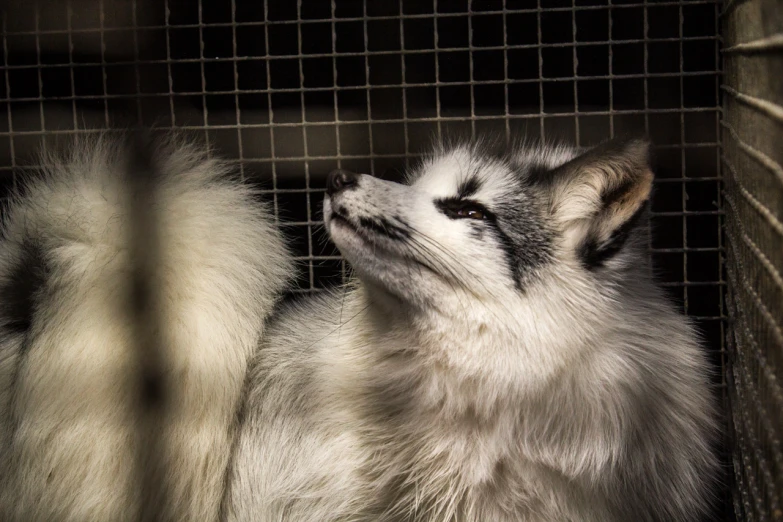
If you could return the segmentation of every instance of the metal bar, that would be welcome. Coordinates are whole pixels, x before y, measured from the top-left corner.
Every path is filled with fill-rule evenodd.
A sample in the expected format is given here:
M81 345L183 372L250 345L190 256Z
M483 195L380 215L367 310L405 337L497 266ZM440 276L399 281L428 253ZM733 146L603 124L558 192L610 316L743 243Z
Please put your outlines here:
M173 62L171 55L171 33L169 29L171 13L169 4L169 0L164 0L164 7L166 26L165 30L166 50L167 72L168 76L169 100L170 121L172 127L176 127L176 113L174 105L174 90L172 68L171 66ZM235 89L239 85L235 83Z
M723 49L723 54L731 54L735 53L739 54L760 53L783 50L783 34L776 34L768 37L762 38L755 40L736 44L732 46Z
M734 98L743 103L758 110L764 115L779 122L783 123L783 106L768 101L763 99L746 94L741 93L726 85L722 85L720 89L729 94Z
M371 50L347 52L323 53L271 54L248 55L225 57L207 57L152 59L145 60L135 59L118 59L112 62L113 65L145 65L149 64L218 62L278 60L342 57L389 56L435 54L434 49L408 49L404 50ZM667 42L680 42L679 37L659 40L651 39L611 40L568 43L543 43L494 46L480 47L481 51L500 51L534 49L542 49L604 46L611 44L656 43ZM39 67L34 64L14 64L7 67L14 70L33 69ZM438 50L451 52L470 51L470 47L445 47ZM46 68L63 68L70 67L77 64L55 63L44 64ZM680 76L678 71L673 73L649 73L654 77ZM99 66L101 62L79 62L78 67ZM693 37L693 41L716 41L716 37ZM720 72L716 71L696 71L686 74L701 75ZM214 28L214 25L196 26L200 28ZM226 24L227 27L241 27L242 23L232 26ZM640 77L643 75L633 75L629 77ZM77 30L68 34L78 34ZM108 27L105 32L111 32Z
M111 123L107 94L108 96L107 75L106 70L107 62L105 52L106 48L105 37L105 11L104 0L99 0L100 35L100 47L102 86L102 93L104 97L103 101L104 111L104 126L109 127ZM172 77L170 73L168 77Z
M207 154L211 154L210 139L209 132L206 130L209 126L208 108L206 100L206 94L207 90L206 81L204 53L203 24L203 0L198 0L199 40L199 58L201 78L201 88L202 112L205 142L206 146Z
M374 151L373 128L372 124L373 116L370 88L371 84L371 74L369 62L369 56L365 54L364 59L365 71L365 79L366 99L368 119L368 136L370 156L374 156L373 151ZM362 22L363 28L363 36L364 52L369 53L368 21L367 8L367 2L362 2L363 16ZM375 162L373 157L370 161L370 174L375 176Z
M273 190L273 207L275 223L279 225L279 204L277 195L278 183L276 155L276 149L274 129L275 120L273 102L272 98L271 73L270 60L265 61L266 83L267 86L266 91L269 117L270 147L271 173ZM270 40L269 37L269 27L265 24L264 32L265 49L269 49ZM264 1L264 19L269 20L268 4L267 1ZM241 122L237 122L238 127Z
M302 132L303 154L305 159L304 168L305 188L310 189L310 162L306 160L309 159L307 126L301 126ZM312 258L313 254L313 239L312 226L307 224L307 233L308 257ZM315 283L313 261L310 259L307 264L308 268L309 288L314 289ZM305 105L306 106L304 91L300 92L300 99L301 121L306 121ZM302 49L302 28L301 23L297 23L297 40L298 50L301 55ZM298 60L300 86L304 87L305 80L302 60ZM309 194L306 197L306 210L308 224L311 220L312 212ZM297 21L302 22L302 0L297 0L296 8L297 12Z
M12 183L12 190L16 191L17 185L16 172L17 168L17 164L14 137L15 136L11 103L7 103L6 107L8 131L7 135L9 140L9 159L11 171ZM2 24L3 32L2 36L3 44L3 65L7 66L9 59L9 51L6 31L7 25L7 11L2 11ZM8 68L4 66L4 76L6 92L10 94L11 88Z
M139 491L139 521L154 522L163 519L163 515L168 513L166 505L168 490L166 465L169 461L166 444L166 419L171 405L167 396L165 328L161 319L164 315L163 303L157 293L157 284L159 260L159 226L155 202L159 176L150 144L140 136L134 136L125 173L126 181L137 197L129 198L129 223L131 223L129 243L130 273L130 290L128 311L130 315L133 343L138 359L138 376L133 388L138 392L136 404L139 430L136 483ZM137 498L132 493L129 498Z

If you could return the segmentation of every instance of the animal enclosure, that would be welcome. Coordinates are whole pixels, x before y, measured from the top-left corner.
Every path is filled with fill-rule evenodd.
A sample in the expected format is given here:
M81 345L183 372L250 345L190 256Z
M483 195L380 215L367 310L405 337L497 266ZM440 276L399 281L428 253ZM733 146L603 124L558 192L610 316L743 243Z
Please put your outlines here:
M655 193L652 205L650 254L661 284L697 326L715 365L715 382L727 411L727 487L718 520L776 520L783 517L783 460L781 456L783 351L783 242L783 131L783 18L775 0L406 0L43 0L31 1L5 0L2 19L3 79L0 83L0 198L24 175L39 168L38 150L62 147L72 136L137 124L192 132L218 155L232 160L243 177L259 184L274 207L275 218L291 240L301 267L294 292L317 292L343 282L347 267L320 227L325 175L337 167L397 180L429 146L432 136L491 134L509 140L519 136L588 146L620 134L648 135L654 144Z

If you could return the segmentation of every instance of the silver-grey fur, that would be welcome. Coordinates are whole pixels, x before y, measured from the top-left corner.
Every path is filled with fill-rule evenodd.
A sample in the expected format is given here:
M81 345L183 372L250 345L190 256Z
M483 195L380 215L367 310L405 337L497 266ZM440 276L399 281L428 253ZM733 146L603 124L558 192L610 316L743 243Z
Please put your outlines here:
M344 292L307 300L278 312L254 361L224 508L230 521L349 521L682 522L694 520L706 510L717 461L712 451L716 423L705 357L687 320L676 312L651 277L643 219L652 184L646 142L615 141L584 153L565 147L522 148L490 155L483 144L445 147L416 168L407 186L358 175L350 186L325 198L325 227L359 276Z

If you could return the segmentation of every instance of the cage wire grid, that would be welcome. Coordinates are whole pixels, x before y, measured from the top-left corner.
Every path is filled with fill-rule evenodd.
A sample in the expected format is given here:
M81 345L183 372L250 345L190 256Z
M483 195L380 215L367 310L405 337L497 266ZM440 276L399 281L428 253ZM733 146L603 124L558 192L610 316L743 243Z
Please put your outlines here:
M783 15L774 1L738 2L726 3L723 19L726 42L723 51L726 72L722 89L724 93L724 117L721 122L723 149L722 161L726 175L726 255L729 286L726 300L731 329L727 338L728 356L726 376L729 393L729 428L731 436L734 477L734 511L738 520L783 520L783 455L780 444L783 404L783 389L780 385L783 347L783 281L781 277L783 244L783 158L780 145L783 122L783 84L779 75L783 68Z
M73 135L112 130L125 123L179 129L197 134L216 153L234 163L244 178L260 183L273 208L276 221L290 237L301 271L294 292L316 292L344 281L347 266L321 229L321 207L325 174L338 167L397 180L426 150L433 134L524 136L534 139L563 140L585 147L619 134L646 134L653 140L656 177L650 252L661 283L699 328L716 366L716 383L726 394L724 335L725 328L722 220L720 46L721 0L447 0L254 2L241 0L39 0L32 2L5 0L2 19L3 71L0 100L8 117L0 119L0 185L10 188L28 171L38 170L37 150L62 146Z

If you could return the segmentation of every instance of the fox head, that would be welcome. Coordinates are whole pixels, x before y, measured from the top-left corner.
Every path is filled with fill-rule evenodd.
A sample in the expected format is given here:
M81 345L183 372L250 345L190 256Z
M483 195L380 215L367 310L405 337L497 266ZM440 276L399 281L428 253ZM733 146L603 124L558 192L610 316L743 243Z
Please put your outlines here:
M449 296L457 301L478 300L483 302L510 303L545 290L554 279L567 279L566 289L559 289L562 300L574 300L567 287L578 293L583 287L603 284L625 270L647 262L637 234L651 192L653 175L648 161L648 144L640 140L613 140L586 151L565 147L512 148L497 155L478 143L440 148L410 173L404 185L341 170L330 173L324 207L324 219L328 233L361 278L365 282L413 306L449 308Z

